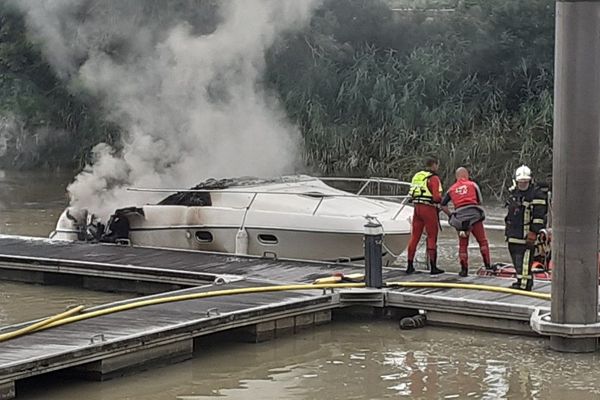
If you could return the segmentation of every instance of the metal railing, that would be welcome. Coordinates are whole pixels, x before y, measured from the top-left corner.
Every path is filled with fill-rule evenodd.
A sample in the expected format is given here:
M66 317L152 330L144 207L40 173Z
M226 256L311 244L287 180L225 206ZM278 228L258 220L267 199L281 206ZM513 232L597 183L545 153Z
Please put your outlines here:
M402 187L410 187L410 183L386 178L360 178L326 177L317 177L313 180L320 180L325 182L332 181L364 182L360 189L355 193L348 192L348 195L322 193L314 191L300 192L274 191L266 191L226 189L212 189L208 188L204 189L150 188L127 188L128 191L167 193L226 193L249 194L257 193L262 194L303 195L313 197L354 197L359 196L377 198L405 198L409 195L382 195L362 194L370 184L375 183L378 185L378 193L381 192L380 188L381 184L390 184ZM310 182L309 180L304 181L292 182L293 183ZM344 189L337 189L344 191Z

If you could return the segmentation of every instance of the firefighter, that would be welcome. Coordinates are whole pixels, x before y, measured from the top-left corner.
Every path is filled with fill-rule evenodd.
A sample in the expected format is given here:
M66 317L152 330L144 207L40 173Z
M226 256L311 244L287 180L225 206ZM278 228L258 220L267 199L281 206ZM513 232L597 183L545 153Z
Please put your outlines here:
M517 275L517 281L512 284L512 288L531 291L533 285L533 275L531 270L536 243L540 231L545 228L547 215L547 192L533 183L530 169L523 164L516 170L514 184L509 190L509 196L506 204L508 211L505 220L505 234L509 250Z
M407 266L406 273L411 274L415 272L414 265L414 259L417 247L424 229L427 235L426 245L431 275L433 275L445 272L437 267L437 240L439 224L439 205L443 191L440 179L437 174L439 166L439 159L431 157L425 160L425 169L416 173L412 179L411 186L409 194L414 205L414 211L412 219L411 235L407 251Z
M461 268L458 276L465 277L468 275L468 246L470 233L472 233L479 245L483 261L486 269L491 269L490 254L488 241L484 227L483 222L485 218L485 213L481 207L482 197L479 186L474 182L469 179L469 173L466 168L461 167L456 170L455 176L457 180L449 189L442 200L441 207L444 212L449 218L449 224L457 230L459 238L459 260ZM451 200L454 206L454 212L450 212L448 205Z

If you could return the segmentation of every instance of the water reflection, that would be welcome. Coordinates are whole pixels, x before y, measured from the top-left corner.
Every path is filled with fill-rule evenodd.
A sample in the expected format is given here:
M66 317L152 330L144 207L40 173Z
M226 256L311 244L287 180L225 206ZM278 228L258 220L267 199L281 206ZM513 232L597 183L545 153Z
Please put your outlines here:
M69 287L51 286L46 286L13 282L0 281L0 327L44 317L62 312L71 307L81 305L89 307L132 297L131 294L99 292Z
M72 172L19 171L0 171L0 233L9 234L15 234L47 237L55 227L57 219L68 203L68 198L66 194L66 188L74 176Z
M410 331L400 331L395 323L385 322L337 323L293 336L259 344L211 344L200 350L194 360L103 383L74 381L67 384L55 384L41 390L26 388L20 393L23 399L80 399L94 400L107 399L245 399L250 398L273 399L296 399L359 400L392 398L423 399L565 399L576 400L600 398L600 383L597 378L600 371L598 355L563 355L546 350L544 340L467 331L432 328Z

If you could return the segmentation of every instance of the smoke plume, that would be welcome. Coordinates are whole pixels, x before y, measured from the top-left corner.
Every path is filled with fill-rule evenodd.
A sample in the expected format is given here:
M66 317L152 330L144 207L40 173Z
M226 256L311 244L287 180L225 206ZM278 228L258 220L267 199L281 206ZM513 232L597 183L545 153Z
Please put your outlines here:
M277 98L262 85L266 52L282 33L303 27L309 20L317 0L233 0L227 1L195 0L168 2L160 0L134 1L110 0L16 0L15 4L25 12L32 37L41 43L45 55L59 76L103 99L109 118L123 128L122 142L115 148L102 142L93 149L94 159L68 188L72 206L84 207L104 216L118 207L145 203L156 198L125 191L126 187L188 187L206 178L244 175L273 176L291 172L298 164L299 131L287 121ZM189 18L179 18L182 14L174 5L189 7Z

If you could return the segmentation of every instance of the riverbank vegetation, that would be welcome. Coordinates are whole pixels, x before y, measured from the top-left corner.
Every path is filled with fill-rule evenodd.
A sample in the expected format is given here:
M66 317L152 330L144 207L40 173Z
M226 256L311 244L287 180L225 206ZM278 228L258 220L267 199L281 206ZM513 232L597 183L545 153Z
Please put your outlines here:
M42 57L40 47L28 40L23 16L5 2L0 2L0 167L21 169L38 168L76 167L84 163L94 145L101 141L114 142L119 134L117 127L103 119L100 102L94 99L81 90L73 90L69 86L70 82L62 82Z
M551 168L554 19L554 0L444 0L444 10L422 8L392 10L391 2L380 0L327 0L317 11L306 29L281 39L269 52L265 82L280 98L290 118L300 126L304 141L304 159L310 171L328 175L387 176L409 179L425 155L436 154L441 158L444 178L449 180L455 167L467 164L486 191L497 193L518 164L527 163L544 178ZM0 165L24 168L38 167L81 166L89 158L91 147L100 142L117 143L119 128L104 118L101 102L73 83L60 80L42 58L38 45L28 40L22 15L12 8L0 5Z

